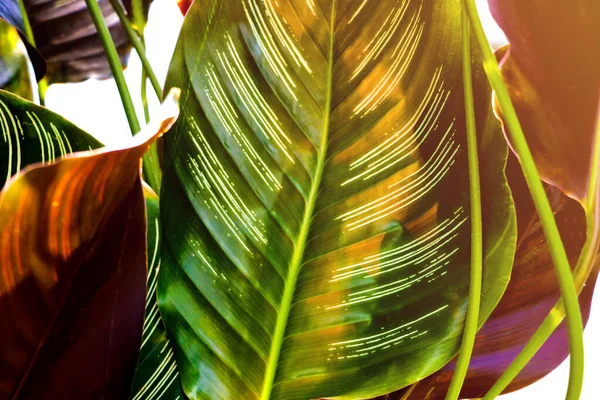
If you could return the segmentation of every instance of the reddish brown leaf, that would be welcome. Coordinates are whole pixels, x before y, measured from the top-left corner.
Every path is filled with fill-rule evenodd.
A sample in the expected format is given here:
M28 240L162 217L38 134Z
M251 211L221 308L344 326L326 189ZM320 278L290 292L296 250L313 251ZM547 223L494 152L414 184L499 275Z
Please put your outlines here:
M560 188L571 197L581 200L586 194L593 144L595 124L600 96L600 30L598 26L600 19L600 2L592 0L553 1L541 0L489 0L490 7L496 20L509 39L510 48L499 49L500 67L542 178L546 181Z
M188 10L191 5L193 1L194 0L176 0L177 2L177 4L181 11L182 15L186 15Z
M150 143L170 126L176 117L174 112L164 120L152 135L140 136L128 147L118 150L105 150L77 153L50 164L32 166L11 179L0 194L0 313L6 322L0 333L0 398L23 399L119 399L127 397L139 349L145 302L146 248L145 209L140 177L140 160Z

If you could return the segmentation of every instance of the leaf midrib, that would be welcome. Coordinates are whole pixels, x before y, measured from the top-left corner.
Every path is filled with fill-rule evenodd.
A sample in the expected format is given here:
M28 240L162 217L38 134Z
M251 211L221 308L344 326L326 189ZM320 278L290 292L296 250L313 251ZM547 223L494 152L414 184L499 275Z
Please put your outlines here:
M330 123L332 88L333 60L334 28L336 0L332 0L329 25L330 31L328 57L327 84L323 125L321 135L321 139L314 179L312 182L298 237L290 263L281 303L281 307L278 314L265 373L265 377L261 394L261 400L269 400L271 396L284 337L294 295L297 280L301 267L305 248L310 228L326 160Z

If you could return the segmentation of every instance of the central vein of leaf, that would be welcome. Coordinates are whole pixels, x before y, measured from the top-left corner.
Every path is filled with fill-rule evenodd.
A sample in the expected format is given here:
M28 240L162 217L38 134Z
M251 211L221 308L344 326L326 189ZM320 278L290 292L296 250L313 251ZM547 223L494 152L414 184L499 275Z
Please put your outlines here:
M297 279L301 268L305 247L310 229L313 214L325 165L330 124L332 85L333 59L334 28L336 1L332 0L330 23L330 41L329 45L327 87L321 140L316 169L307 201L299 234L290 263L280 309L278 315L265 374L265 378L261 395L261 400L269 400L271 395L282 345L284 340L286 327L294 295Z

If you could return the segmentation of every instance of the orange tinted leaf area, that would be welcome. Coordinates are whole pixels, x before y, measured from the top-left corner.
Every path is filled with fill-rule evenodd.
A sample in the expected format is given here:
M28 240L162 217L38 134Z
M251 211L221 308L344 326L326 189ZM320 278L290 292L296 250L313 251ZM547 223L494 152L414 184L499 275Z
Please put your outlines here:
M140 160L150 143L167 129L174 120L174 116L164 120L151 134L138 137L128 146L118 150L101 150L75 153L48 164L33 164L9 180L0 194L0 313L7 322L0 332L0 399L122 399L128 396L140 346L145 305L147 257L145 204L140 176Z
M541 0L489 0L490 8L494 17L507 36L511 46L499 49L496 54L500 61L500 68L542 179L560 188L569 196L580 200L586 196L590 170L595 127L600 96L600 75L597 70L600 65L600 30L597 25L600 20L600 2L592 0L553 1Z

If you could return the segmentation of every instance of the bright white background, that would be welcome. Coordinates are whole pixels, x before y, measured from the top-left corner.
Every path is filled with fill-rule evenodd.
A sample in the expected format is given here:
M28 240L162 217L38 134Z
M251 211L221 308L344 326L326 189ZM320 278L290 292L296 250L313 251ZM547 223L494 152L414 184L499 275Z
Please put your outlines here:
M55 85L50 86L47 92L47 106L65 117L96 137L107 145L114 145L130 135L127 123L116 87L113 80L99 81L90 80L82 83ZM149 22L146 29L147 55L160 82L164 81L183 18L173 0L154 0L150 11ZM600 379L595 375L600 368L600 340L592 340L600 337L600 298L596 296L592 309L592 313L585 332L586 360L586 370L582 400L600 400ZM520 391L508 395L502 396L502 400L557 400L564 399L568 380L568 360L542 380ZM142 123L143 119L140 98L141 64L133 51L128 67L125 74ZM498 43L506 40L501 30L497 27L488 10L486 0L477 0L484 24L491 41ZM148 99L152 110L158 106L158 102L148 82Z

